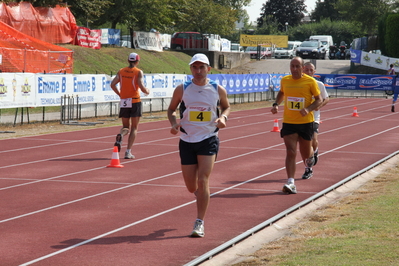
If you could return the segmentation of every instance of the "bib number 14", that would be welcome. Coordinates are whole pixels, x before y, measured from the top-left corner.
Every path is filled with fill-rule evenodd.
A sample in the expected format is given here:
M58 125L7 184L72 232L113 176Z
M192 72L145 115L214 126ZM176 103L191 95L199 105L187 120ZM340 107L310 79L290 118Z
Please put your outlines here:
M288 108L291 110L298 111L304 108L305 99L304 98L296 97L288 97Z

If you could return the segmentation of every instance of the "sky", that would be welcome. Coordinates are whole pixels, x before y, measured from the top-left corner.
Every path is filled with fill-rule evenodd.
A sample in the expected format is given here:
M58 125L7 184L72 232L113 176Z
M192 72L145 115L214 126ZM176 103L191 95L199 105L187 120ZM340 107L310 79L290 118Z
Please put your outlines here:
M260 16L262 5L268 1L266 0L251 0L251 2L250 6L246 7L247 12L250 18L250 21L256 21L259 16ZM316 0L305 0L305 4L307 7L307 11L309 12L315 8Z

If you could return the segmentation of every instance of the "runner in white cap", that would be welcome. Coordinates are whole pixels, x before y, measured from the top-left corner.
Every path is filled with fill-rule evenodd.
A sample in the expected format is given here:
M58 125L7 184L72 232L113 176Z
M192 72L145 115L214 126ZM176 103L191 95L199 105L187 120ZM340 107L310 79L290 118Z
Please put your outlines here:
M179 148L182 172L185 183L188 191L195 194L197 198L197 216L191 236L196 237L204 237L204 219L210 200L209 180L219 148L218 129L226 127L227 118L230 112L230 105L227 96L227 92L224 88L213 81L207 78L207 76L211 68L207 56L203 54L197 54L192 57L189 65L193 78L189 81L176 87L168 109L168 118L172 127L171 134L177 134L180 130L180 137ZM177 123L176 110L180 104L180 122ZM217 109L219 104L221 110Z
M140 60L140 56L136 53L131 53L128 57L129 66L121 69L119 71L111 83L111 87L120 98L120 110L119 117L122 118L122 122L123 126L119 134L117 134L114 146L117 146L119 151L120 151L122 143L122 138L130 132L127 145L127 149L125 153L125 159L133 159L136 157L130 152L137 135L139 121L142 114L142 103L140 97L140 90L147 95L151 92L144 85L143 78L143 74L142 70L138 69L137 66ZM120 89L115 85L120 84Z

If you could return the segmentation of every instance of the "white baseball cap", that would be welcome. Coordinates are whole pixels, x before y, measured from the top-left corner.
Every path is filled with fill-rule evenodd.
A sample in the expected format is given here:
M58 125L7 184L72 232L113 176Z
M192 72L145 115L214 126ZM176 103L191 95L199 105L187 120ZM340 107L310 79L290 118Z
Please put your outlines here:
M128 61L138 61L140 60L140 56L136 53L131 53L128 58Z
M198 53L194 55L191 60L189 64L190 65L191 65L195 62L200 62L204 63L208 65L210 65L208 57L204 54L200 53Z

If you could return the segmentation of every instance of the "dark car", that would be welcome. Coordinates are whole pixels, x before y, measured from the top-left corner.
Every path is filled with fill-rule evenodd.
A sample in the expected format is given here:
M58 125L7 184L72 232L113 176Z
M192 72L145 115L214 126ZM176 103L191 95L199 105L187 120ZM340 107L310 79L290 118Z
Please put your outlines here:
M296 51L296 55L301 57L302 58L308 58L325 59L326 55L326 47L324 47L320 41L312 40L308 41L305 41L298 47Z

